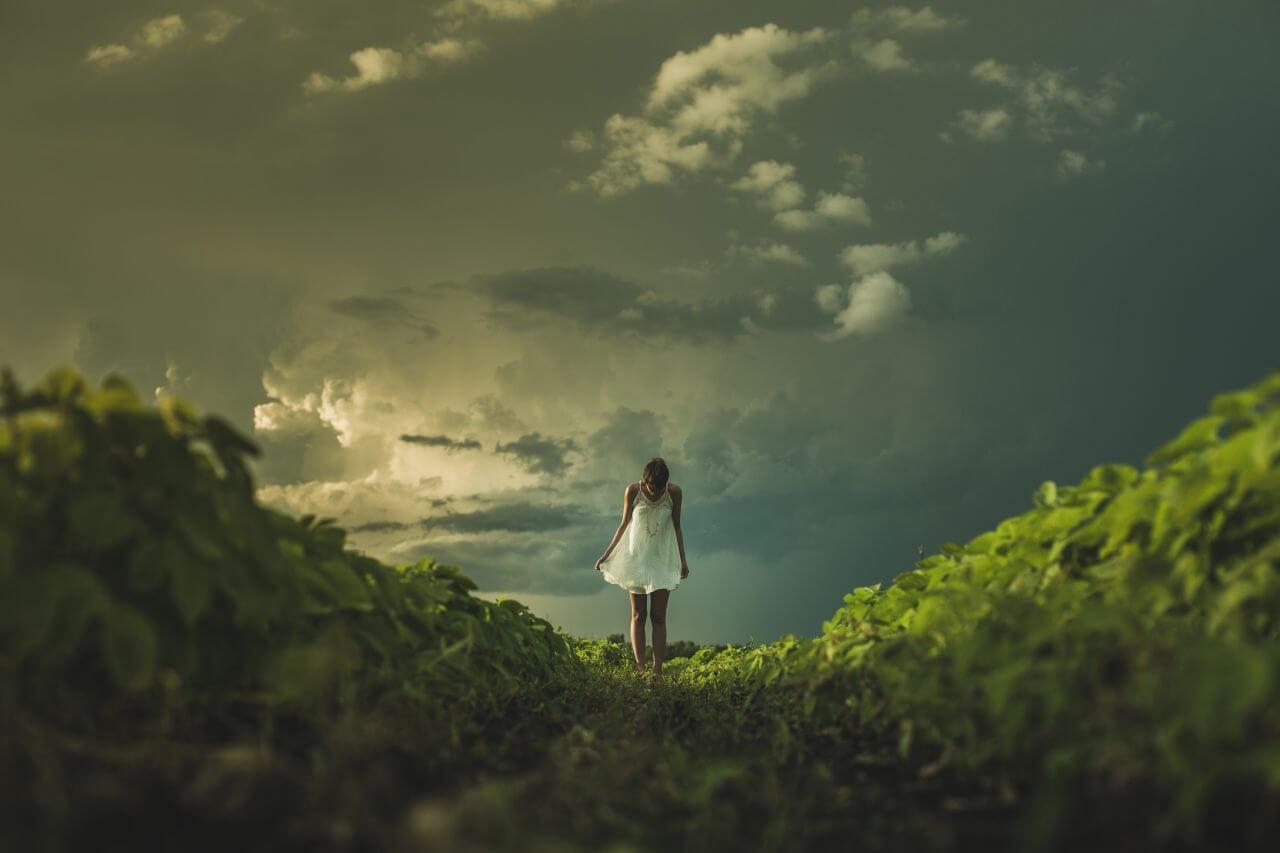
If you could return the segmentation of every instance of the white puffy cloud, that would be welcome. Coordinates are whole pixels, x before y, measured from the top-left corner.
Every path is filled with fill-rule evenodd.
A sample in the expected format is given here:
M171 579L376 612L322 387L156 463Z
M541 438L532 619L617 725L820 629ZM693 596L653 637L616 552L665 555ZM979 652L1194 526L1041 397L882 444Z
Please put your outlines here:
M791 246L776 242L754 245L731 244L724 254L733 257L740 257L752 264L757 264L770 262L798 266L808 266L808 260Z
M865 185L867 178L867 168L865 155L851 152L841 152L836 159L844 168L843 181L841 187L844 192L849 193L857 192Z
M902 55L902 45L895 39L888 38L873 42L867 41L855 42L852 49L853 53L861 58L867 66L877 71L906 71L915 70L915 64Z
M796 170L793 164L769 160L753 163L746 175L730 184L731 188L758 194L761 198L761 203L767 208L773 210L782 210L793 207L803 202L806 192L803 186L792 178Z
M1122 87L1120 80L1110 73L1103 75L1091 93L1069 82L1070 72L1036 65L1025 71L988 57L972 66L969 73L973 79L1007 90L1014 100L997 108L980 111L962 110L955 123L957 129L975 140L988 141L1006 138L1013 115L1018 115L1030 138L1046 144L1062 136L1080 134L1084 126L1099 127L1115 113L1117 106L1116 94ZM943 133L943 138L950 142L950 134Z
M817 334L822 340L833 341L855 334L866 335L885 330L911 309L911 298L908 289L886 271L882 270L860 277L845 288L838 285L825 285L818 288L814 298L825 313L833 313L834 330Z
M179 39L186 31L185 23L180 15L174 14L146 20L132 38L132 47L119 43L92 46L87 52L84 61L97 68L105 68L138 59Z
M451 18L463 18L486 17L500 19L530 19L548 13L559 7L567 4L571 0L451 0L436 10L435 15Z
M895 6L879 9L861 8L852 15L850 21L851 28L856 31L875 30L918 34L940 32L946 29L962 26L965 20L958 18L944 18L927 5L919 9L914 9L904 6Z
M135 58L135 52L125 45L115 43L111 44L101 45L91 47L85 57L85 62L101 68L109 67Z
M817 84L837 71L837 62L816 56L814 51L831 41L832 33L819 27L796 33L770 23L731 34L718 34L694 51L679 51L662 63L651 85L641 116L612 115L604 124L602 136L605 153L600 166L583 181L572 182L571 189L591 188L602 196L618 195L646 183L670 184L677 170L692 173L711 166L727 166L741 152L743 141L761 115L776 112L784 103L807 96Z
M341 79L319 72L313 72L303 83L304 93L313 94L334 91L354 91L403 78L413 78L422 74L429 62L442 64L459 62L478 53L483 47L479 41L444 38L438 40L425 42L408 51L402 51L387 47L370 46L351 53L348 60L356 67L356 74Z
M782 228L793 231L806 231L841 223L857 224L866 226L871 224L871 216L869 207L865 200L840 193L819 192L813 210L796 209L781 211L775 214L774 220Z
M153 48L162 47L180 38L186 32L186 26L181 16L173 14L148 20L143 26L140 35L142 43Z
M204 17L209 21L209 25L202 38L208 43L218 43L222 41L236 28L244 22L244 18L220 9L210 9L204 13Z
M999 107L983 110L962 109L954 123L955 129L971 139L978 141L997 141L1005 139L1009 134L1012 124L1012 118L1008 110ZM952 142L954 137L949 131L944 131L938 135L944 142Z
M1101 170L1105 165L1105 160L1091 160L1084 153L1069 149L1061 149L1055 165L1055 172L1058 177L1065 180L1092 172Z
M916 10L902 5L879 9L861 8L850 17L850 29L853 35L850 45L851 53L862 60L867 67L877 72L906 72L919 70L919 65L904 54L901 40L890 36L915 36L937 33L964 25L965 21L960 18L946 18L933 11L929 5Z
M967 241L967 236L955 232L947 231L925 239L923 243L913 240L892 244L856 244L845 247L839 254L839 260L857 275L865 276L893 267L915 263L927 257L949 254Z
M188 34L189 28L186 20L179 14L170 14L145 20L126 45L120 42L91 46L83 60L95 68L104 69L133 60L139 60L168 47ZM205 22L201 37L204 42L212 44L220 43L237 27L244 22L244 18L217 8L210 8L198 13L196 17Z
M591 150L595 147L596 142L594 132L589 129L578 129L563 141L564 148L576 152L583 152Z

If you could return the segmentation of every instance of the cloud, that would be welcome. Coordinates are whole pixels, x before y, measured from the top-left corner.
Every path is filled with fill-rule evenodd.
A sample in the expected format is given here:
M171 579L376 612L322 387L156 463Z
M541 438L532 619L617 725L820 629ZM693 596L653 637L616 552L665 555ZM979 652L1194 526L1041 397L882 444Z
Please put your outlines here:
M999 141L1007 138L1012 126L1012 117L1007 109L1000 107L983 110L961 109L953 126L958 132L976 141ZM950 131L944 130L938 136L945 142L951 142L954 138Z
M792 231L807 231L842 223L855 224L867 226L871 225L871 216L869 207L865 200L838 193L819 192L814 208L810 210L797 209L781 211L775 214L774 221L782 228Z
M367 522L348 528L350 533L381 532L403 531L411 526L403 522L381 520Z
M895 244L858 244L845 247L839 254L839 260L857 275L864 276L896 266L916 263L926 257L949 254L967 241L967 236L958 233L947 231L925 239L922 244L915 240L906 241Z
M358 295L329 302L328 307L336 313L366 322L372 325L386 328L400 326L422 332L428 338L436 337L440 332L436 326L421 319L398 298L392 297L378 297Z
M180 15L174 14L149 20L143 25L140 35L141 42L151 48L160 48L180 38L186 32L186 25Z
M959 18L946 18L933 11L928 5L916 10L905 6L895 6L879 9L861 8L850 17L850 27L855 31L884 31L917 34L935 33L951 28L963 26L965 21Z
M1100 127L1115 113L1117 106L1116 94L1124 85L1111 73L1103 74L1093 92L1088 92L1070 83L1070 71L1047 68L1034 64L1025 71L988 57L972 66L969 73L972 78L1008 91L1014 100L997 108L983 111L962 110L954 125L959 131L978 141L991 141L1006 138L1011 120L1018 115L1031 140L1046 144L1064 136L1079 135L1087 127ZM950 134L943 133L944 141L951 141Z
M522 501L472 511L451 513L422 519L421 524L426 529L440 529L460 533L475 534L489 532L536 532L567 528L579 519L580 511L577 507L540 504Z
M482 449L481 442L472 438L460 440L441 435L401 434L398 440L408 443L434 447L442 447L449 451L476 449Z
M863 188L867 179L867 165L865 155L851 152L841 152L837 158L837 162L844 168L843 181L841 187L845 193L854 193Z
M596 144L594 132L589 129L580 129L575 131L563 141L564 147L571 151L580 153L592 150Z
M645 184L671 184L678 172L695 173L712 166L725 167L741 152L744 140L761 116L775 113L784 103L805 97L816 85L839 69L834 61L822 61L811 53L831 40L832 33L819 27L796 33L770 23L731 34L718 34L697 49L678 52L663 62L651 84L641 116L612 115L605 121L602 134L604 154L599 168L584 180L571 182L570 189L592 189L604 197L618 195ZM795 60L786 67L779 60Z
M204 12L204 17L209 21L209 25L202 38L207 42L212 43L220 43L235 29L244 22L245 18L219 9L211 9Z
M484 49L482 43L473 39L445 38L426 42L404 51L386 47L370 46L351 53L348 60L356 67L356 73L340 80L318 71L312 72L301 85L306 94L315 94L337 91L355 91L401 79L411 79L420 76L430 64L453 64L472 57Z
M1131 134L1139 133L1149 126L1160 132L1168 132L1174 125L1174 121L1163 119L1160 113L1152 111L1139 111L1133 117L1125 132Z
M1105 165L1105 161L1099 160L1091 160L1081 152L1069 149L1062 149L1055 165L1055 174L1062 179L1068 179L1101 170Z
M544 438L538 431L520 436L517 440L496 444L495 453L512 455L529 473L544 473L557 476L563 473L571 465L565 458L568 453L577 450L577 444L571 439L560 439Z
M568 321L587 334L612 337L620 332L652 334L694 345L734 338L743 333L737 317L755 310L749 295L735 294L689 301L672 298L594 268L553 267L514 271L472 278L467 289L486 298L491 305L485 315L490 321L514 330L532 329L551 321ZM803 265L807 262L787 246L731 250L730 254L744 254L756 260L771 260Z
M900 42L887 38L874 42L856 42L852 49L854 55L859 57L872 69L878 71L909 71L916 70L915 64L902 55Z
M122 44L108 44L91 47L85 57L85 61L98 67L104 68L119 64L134 58L135 54L130 48Z
M817 289L815 298L821 310L834 314L835 331L819 333L821 339L831 341L841 339L853 334L867 335L885 330L909 311L911 304L910 291L886 271L882 270L862 277L844 288L838 285L825 285Z
M753 163L745 176L729 184L731 188L759 195L761 204L770 210L783 210L794 207L804 201L806 192L803 186L792 179L796 170L794 165L770 160Z
M850 47L852 55L861 59L868 68L880 72L911 72L920 70L920 66L904 55L901 42L890 35L916 36L937 33L965 25L964 18L944 18L928 6L915 10L901 5L880 9L861 8L850 17L850 29L854 34Z
M530 19L553 11L557 8L568 4L571 0L450 0L435 11L435 15L450 18Z
M96 68L104 69L143 58L179 40L188 30L182 15L172 14L146 20L131 39L132 46L121 43L113 43L91 46L84 57L85 62Z
M740 257L752 264L771 263L779 263L796 266L808 266L808 260L792 247L787 244L776 243L763 243L751 246L738 244L731 244L726 250L725 254L732 257Z

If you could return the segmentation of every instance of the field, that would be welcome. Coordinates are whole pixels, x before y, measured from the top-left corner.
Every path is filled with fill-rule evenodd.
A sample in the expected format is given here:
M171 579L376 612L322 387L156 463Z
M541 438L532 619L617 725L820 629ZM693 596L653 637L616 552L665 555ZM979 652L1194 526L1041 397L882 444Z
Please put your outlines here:
M146 406L126 379L112 374L95 390L72 368L59 368L29 389L4 372L0 394L0 771L6 784L0 838L5 850L1055 850L1272 850L1280 836L1280 375L1214 397L1207 412L1147 458L1144 468L1099 464L1077 484L1042 483L1027 510L965 543L949 543L885 585L850 590L816 638L784 637L765 645L700 648L667 664L665 683L639 680L623 643L567 636L514 600L484 601L460 568L431 562L388 566L345 547L345 532L326 519L289 517L257 504L246 460L259 450L223 420L170 397Z

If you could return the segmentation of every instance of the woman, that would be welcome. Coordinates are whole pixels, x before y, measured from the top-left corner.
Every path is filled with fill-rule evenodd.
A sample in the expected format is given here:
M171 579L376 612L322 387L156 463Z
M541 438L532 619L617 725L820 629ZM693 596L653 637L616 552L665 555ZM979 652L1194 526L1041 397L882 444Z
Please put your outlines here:
M605 580L629 590L631 603L631 640L639 674L645 673L645 623L647 614L653 628L653 676L660 680L666 637L665 619L669 595L689 573L685 555L680 519L683 492L676 484L668 482L669 471L662 457L655 457L644 466L640 483L629 483L625 490L622 520L605 552L594 564ZM615 550L625 531L629 531L624 543Z

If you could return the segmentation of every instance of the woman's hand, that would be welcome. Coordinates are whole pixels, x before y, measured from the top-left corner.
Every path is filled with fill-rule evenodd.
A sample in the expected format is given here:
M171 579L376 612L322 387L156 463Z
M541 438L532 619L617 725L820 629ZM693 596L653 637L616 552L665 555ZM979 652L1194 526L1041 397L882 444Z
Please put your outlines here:
M600 571L602 562L606 559L605 555L601 555L596 561L593 568L597 571Z
M681 573L680 575L681 579L687 578L689 574L689 569L687 563L682 563L681 568Z

